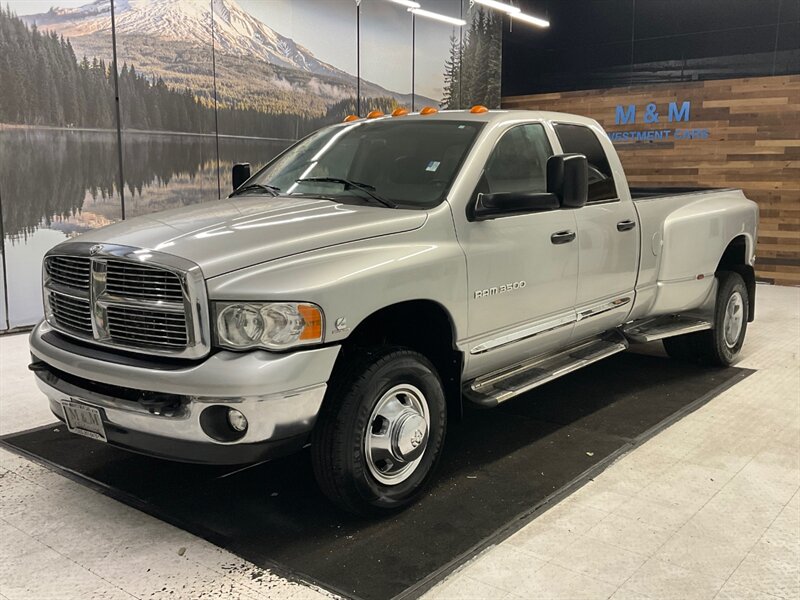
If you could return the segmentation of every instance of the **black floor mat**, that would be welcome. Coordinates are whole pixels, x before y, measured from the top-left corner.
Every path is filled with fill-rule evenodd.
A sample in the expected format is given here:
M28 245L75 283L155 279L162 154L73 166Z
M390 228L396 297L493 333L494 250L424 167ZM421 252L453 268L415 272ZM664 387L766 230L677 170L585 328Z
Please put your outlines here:
M420 502L400 515L377 522L350 518L331 507L315 486L307 453L229 474L235 469L186 465L139 456L67 433L64 427L58 425L5 436L3 442L117 498L205 538L262 567L298 577L348 596L370 599L417 595L481 548L504 537L600 471L616 457L749 374L748 370L703 368L658 357L624 353L565 377L492 410L470 410L461 422L451 424L437 481Z

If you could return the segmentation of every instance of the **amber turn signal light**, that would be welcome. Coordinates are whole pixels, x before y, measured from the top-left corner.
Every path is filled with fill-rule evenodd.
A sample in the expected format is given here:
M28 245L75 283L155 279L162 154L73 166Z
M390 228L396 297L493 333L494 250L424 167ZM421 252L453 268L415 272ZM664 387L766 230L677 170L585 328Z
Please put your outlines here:
M480 105L475 105L473 106L472 106L469 112L475 114L479 114L488 112L489 110L486 106Z
M434 107L428 106L426 106L421 109L419 114L422 115L428 115L438 113L438 109Z
M299 337L300 340L313 340L322 339L322 314L320 310L317 306L306 304L298 304L297 309L305 324L304 328Z
M406 109L402 107L398 107L393 110L391 114L392 117L396 117L408 115L409 111Z

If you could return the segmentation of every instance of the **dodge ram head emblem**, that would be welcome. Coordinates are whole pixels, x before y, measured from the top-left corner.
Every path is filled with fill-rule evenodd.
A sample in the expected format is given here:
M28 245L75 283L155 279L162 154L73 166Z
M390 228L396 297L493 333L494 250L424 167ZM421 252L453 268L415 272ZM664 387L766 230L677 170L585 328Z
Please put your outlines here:
M412 448L417 448L423 440L424 434L422 430L418 429L413 432L410 441Z
M98 244L91 246L89 249L89 254L93 256L103 251L103 245L99 244Z

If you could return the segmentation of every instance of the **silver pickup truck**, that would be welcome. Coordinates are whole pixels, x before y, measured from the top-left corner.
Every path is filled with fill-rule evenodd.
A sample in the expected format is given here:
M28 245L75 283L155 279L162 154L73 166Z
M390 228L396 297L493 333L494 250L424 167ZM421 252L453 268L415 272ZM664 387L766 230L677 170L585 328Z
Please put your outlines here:
M445 440L448 419L460 416L465 401L489 408L577 369L641 343L662 339L671 357L724 366L736 361L754 313L757 206L737 190L630 188L610 139L595 121L564 113L489 110L476 106L468 111L377 114L325 128L301 140L251 176L247 163L233 167L234 191L229 198L120 222L55 246L43 260L45 319L31 334L32 370L54 413L73 432L138 452L181 461L233 464L261 461L309 446L315 475L324 493L344 509L362 513L388 512L409 505L431 479Z

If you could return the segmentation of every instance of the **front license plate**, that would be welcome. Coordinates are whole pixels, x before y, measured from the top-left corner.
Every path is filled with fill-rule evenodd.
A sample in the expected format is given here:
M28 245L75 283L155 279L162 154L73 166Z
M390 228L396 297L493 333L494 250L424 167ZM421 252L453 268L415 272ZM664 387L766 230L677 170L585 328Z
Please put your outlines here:
M107 442L107 438L105 432L100 411L93 407L72 400L67 401L61 401L67 427L70 432L101 441Z

